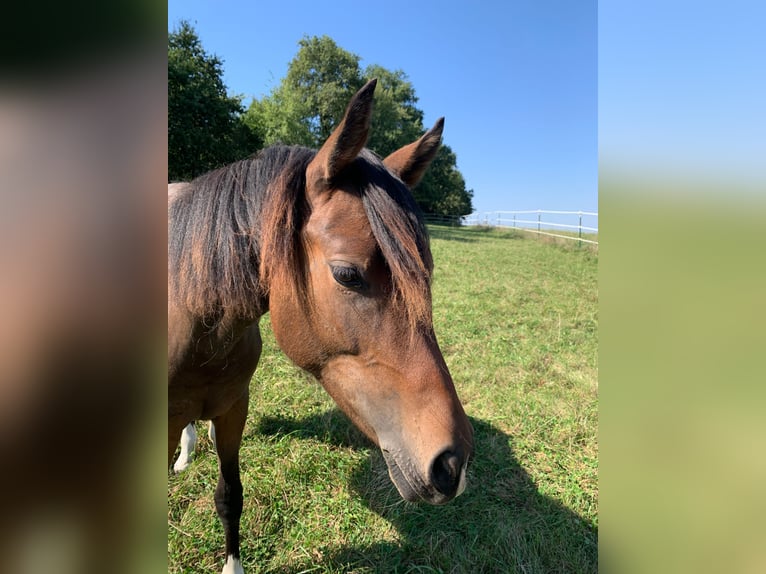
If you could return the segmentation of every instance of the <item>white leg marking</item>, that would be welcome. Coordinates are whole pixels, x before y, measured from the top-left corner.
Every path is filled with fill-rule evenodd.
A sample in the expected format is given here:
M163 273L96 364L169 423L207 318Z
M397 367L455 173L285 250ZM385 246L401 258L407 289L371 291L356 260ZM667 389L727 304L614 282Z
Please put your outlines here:
M176 473L181 472L189 466L195 448L197 437L194 423L192 422L184 428L180 441L181 451L179 456L173 467Z
M209 423L208 432L208 436L211 442L213 443L214 447L216 446L216 442L215 427L213 422L212 419Z
M245 574L241 564L239 560L232 555L227 556L227 561L223 569L222 574Z

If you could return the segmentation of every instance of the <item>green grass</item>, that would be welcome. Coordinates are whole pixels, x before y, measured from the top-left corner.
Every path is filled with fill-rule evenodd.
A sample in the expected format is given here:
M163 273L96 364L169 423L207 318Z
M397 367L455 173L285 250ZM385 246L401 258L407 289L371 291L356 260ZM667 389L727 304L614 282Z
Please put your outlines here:
M459 572L597 572L598 493L597 488L597 250L539 240L519 232L472 228L431 227L432 247L436 268L433 285L435 329L459 394L475 430L475 457L468 471L469 486L463 495L443 508L403 503L389 480L382 457L345 418L315 381L292 366L276 347L267 319L262 322L264 352L251 389L250 414L241 449L242 480L245 493L241 550L247 573L414 572L420 573ZM213 493L217 477L215 454L201 426L197 457L185 474L169 477L168 550L169 572L219 572L224 562L223 533L214 510Z

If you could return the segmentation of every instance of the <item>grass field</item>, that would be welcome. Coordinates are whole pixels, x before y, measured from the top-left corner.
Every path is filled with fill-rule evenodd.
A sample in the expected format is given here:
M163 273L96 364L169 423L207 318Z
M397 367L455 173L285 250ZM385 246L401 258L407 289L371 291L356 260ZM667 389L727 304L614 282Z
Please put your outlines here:
M388 478L382 456L340 413L318 383L292 366L276 346L266 317L262 323L264 351L251 388L250 414L240 455L245 500L242 521L242 554L245 570L249 573L350 572L503 572L536 573L597 571L598 494L597 385L597 250L539 240L518 232L473 228L431 227L432 247L436 268L433 287L435 328L444 355L475 433L475 457L468 471L468 487L463 495L443 508L403 503ZM223 534L212 500L218 473L214 451L200 424L196 459L185 473L168 478L168 556L170 572L219 572L225 562Z

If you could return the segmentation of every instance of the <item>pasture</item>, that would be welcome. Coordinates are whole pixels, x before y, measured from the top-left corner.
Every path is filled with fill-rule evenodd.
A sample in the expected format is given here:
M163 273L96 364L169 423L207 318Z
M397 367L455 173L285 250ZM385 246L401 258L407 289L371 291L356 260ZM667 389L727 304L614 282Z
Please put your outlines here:
M261 322L265 348L251 386L250 411L240 454L244 500L241 549L246 573L377 572L596 572L598 514L597 251L574 244L555 244L510 231L430 226L431 245L435 263L433 290L435 331L459 395L475 431L475 455L468 472L468 486L464 494L448 505L437 507L404 503L390 482L382 456L348 421L314 379L295 368L276 346L266 316ZM219 572L224 563L223 532L212 499L218 475L214 450L200 422L196 459L183 474L168 477L168 572Z

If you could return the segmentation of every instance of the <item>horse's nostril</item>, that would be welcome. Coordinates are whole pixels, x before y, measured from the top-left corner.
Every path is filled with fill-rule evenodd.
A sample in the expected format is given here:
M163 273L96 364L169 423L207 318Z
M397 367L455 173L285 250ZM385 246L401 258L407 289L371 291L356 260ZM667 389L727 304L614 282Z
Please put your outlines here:
M448 450L439 455L434 461L432 467L431 472L433 484L440 493L451 498L455 494L459 486L462 462L461 458L455 453Z

